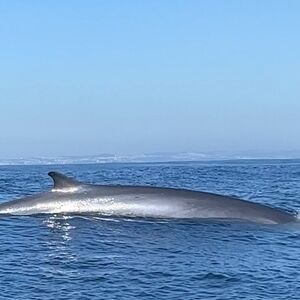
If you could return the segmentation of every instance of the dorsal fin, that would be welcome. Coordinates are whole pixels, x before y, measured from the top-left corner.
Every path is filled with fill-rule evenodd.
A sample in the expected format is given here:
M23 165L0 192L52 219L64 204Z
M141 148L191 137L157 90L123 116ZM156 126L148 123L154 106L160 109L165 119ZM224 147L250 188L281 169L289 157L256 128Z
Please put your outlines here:
M58 172L52 172L54 171L48 173L48 175L53 179L54 183L54 189L63 189L75 187L77 187L82 184L81 183L72 178Z

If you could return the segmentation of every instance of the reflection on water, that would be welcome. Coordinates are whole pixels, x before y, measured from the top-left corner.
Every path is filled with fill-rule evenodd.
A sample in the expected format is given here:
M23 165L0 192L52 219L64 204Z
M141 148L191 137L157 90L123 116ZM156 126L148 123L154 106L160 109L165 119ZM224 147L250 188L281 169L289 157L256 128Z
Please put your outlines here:
M71 237L70 232L77 227L70 225L71 224L67 221L72 218L69 216L60 216L52 215L48 217L43 223L46 224L49 229L54 233L61 235L62 240L65 241L70 241L71 239Z
M78 271L64 268L64 266L77 261L77 256L70 246L72 239L72 231L76 229L76 227L70 224L71 217L67 216L59 216L53 215L46 218L43 222L47 227L50 231L49 239L46 242L46 246L49 250L48 257L48 264L46 264L45 271L49 273L66 275L77 274Z

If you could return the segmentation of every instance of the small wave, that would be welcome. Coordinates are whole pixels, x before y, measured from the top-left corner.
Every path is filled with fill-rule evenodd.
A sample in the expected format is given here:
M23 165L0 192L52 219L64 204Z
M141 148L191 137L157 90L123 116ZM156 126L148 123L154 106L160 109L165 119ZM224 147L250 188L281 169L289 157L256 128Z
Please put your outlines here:
M121 220L116 218L110 217L112 218L108 217L94 216L92 216L92 219L96 220L105 221L111 222L115 222L119 223ZM85 218L87 218L86 216Z
M240 280L234 276L233 276L226 274L221 273L207 272L209 273L202 274L198 274L192 277L192 279L203 280L214 280L230 282L235 282Z

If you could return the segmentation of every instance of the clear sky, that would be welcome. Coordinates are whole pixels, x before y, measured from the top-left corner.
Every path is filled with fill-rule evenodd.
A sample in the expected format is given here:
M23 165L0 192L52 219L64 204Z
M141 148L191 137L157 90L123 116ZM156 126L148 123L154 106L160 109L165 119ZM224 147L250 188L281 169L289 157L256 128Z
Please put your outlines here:
M0 158L25 156L78 155L108 153L176 152L181 151L203 152L208 151L277 150L300 150L300 1L246 1L240 0L198 1L155 1L113 1L60 1L0 0Z

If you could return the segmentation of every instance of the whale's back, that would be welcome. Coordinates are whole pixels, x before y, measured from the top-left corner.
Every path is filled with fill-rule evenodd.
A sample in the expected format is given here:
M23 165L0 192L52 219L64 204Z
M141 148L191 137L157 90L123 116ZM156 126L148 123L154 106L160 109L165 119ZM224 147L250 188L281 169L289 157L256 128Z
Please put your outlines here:
M261 204L239 199L234 197L215 194L211 193L172 188L164 188L148 186L93 185L89 184L84 184L66 176L55 172L48 173L52 178L54 182L54 186L51 191L0 204L0 214L16 214L23 215L46 213L93 213L109 215L146 217L179 218L193 218L236 219L261 223L285 223L297 220L293 214Z

